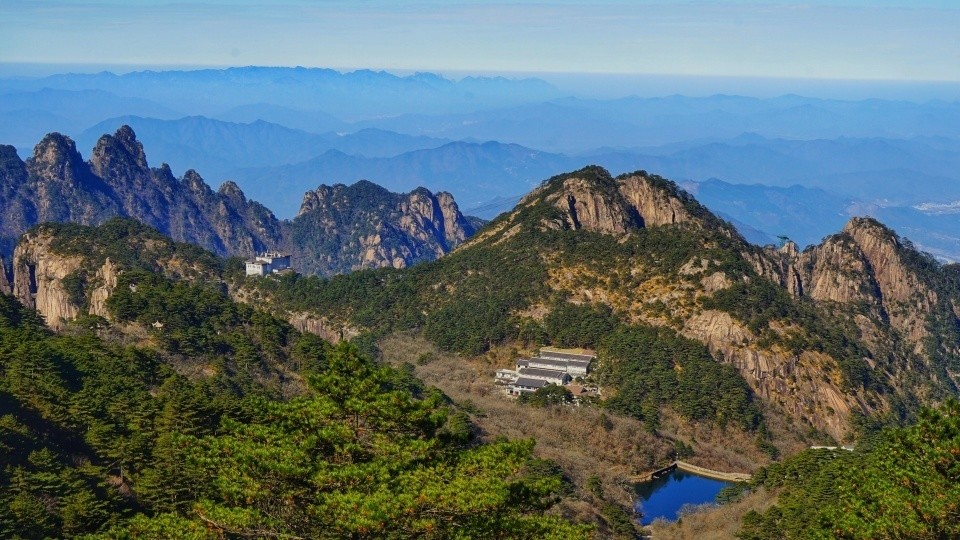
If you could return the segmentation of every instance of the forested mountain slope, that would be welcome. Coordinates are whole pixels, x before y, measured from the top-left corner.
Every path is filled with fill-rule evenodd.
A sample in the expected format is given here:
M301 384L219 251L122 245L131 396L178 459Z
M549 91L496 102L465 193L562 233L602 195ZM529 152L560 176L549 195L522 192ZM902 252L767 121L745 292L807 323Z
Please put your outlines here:
M23 307L12 296L0 296L0 527L3 538L185 538L262 537L357 538L586 538L591 528L542 515L568 489L553 465L531 458L531 441L477 443L467 415L405 372L374 364L346 343L335 347L263 312L231 300L221 279L231 272L221 259L190 245L178 244L133 221L116 219L96 229L75 225L46 225L30 234L49 238L47 256L75 259L74 278L63 277L57 285L69 284L69 299L103 311L98 314L81 314L52 334L35 311ZM107 266L113 269L112 290L101 299L105 283L86 273Z
M444 349L474 354L510 341L598 347L610 382L621 394L636 393L623 409L641 418L655 418L658 405L682 403L683 377L666 377L662 391L651 391L651 381L664 366L682 374L697 355L685 344L661 365L634 333L705 345L711 357L735 371L718 373L704 404L687 406L691 418L735 419L746 427L758 425L749 411L753 395L792 421L842 440L853 435L851 421L864 415L907 416L921 397L937 399L956 393L957 347L956 268L943 267L899 241L894 234L872 220L853 220L843 233L798 255L789 245L781 250L765 250L749 245L731 228L670 182L642 171L614 178L595 166L550 179L465 244L443 259L407 269L356 273L331 279L296 277L247 285L275 300L278 311L310 311L345 333L418 329Z
M957 479L960 463L956 450L960 442L960 404L954 399L939 408L923 410L916 424L906 428L884 430L853 451L809 450L764 470L753 478L751 488L781 492L776 505L762 513L752 512L745 515L739 537L744 540L831 539L956 538L960 533L960 484Z
M0 146L0 254L9 257L19 236L34 225L45 222L63 222L96 225L116 216L131 217L177 240L196 244L220 255L250 256L268 250L290 251L296 269L331 274L384 266L401 267L444 254L475 231L447 192L434 194L421 188L403 196L365 183L354 186L323 186L306 194L298 217L291 221L279 220L268 208L247 198L235 183L227 181L215 193L192 168L177 180L168 166L149 168L143 146L128 126L123 126L113 135L101 136L89 161L84 161L70 138L55 133L46 136L35 148L33 156L24 163L11 146Z
M540 515L565 489L555 466L532 461L529 445L497 442L473 449L467 417L403 371L378 367L345 346L335 351L316 337L299 332L283 319L312 316L334 336L382 336L402 330L416 330L444 350L474 355L509 343L526 349L546 344L595 348L600 356L596 379L604 388L602 408L638 420L653 434L671 414L689 423L719 427L773 455L784 424L804 438L846 440L879 423L912 419L920 405L956 394L958 272L955 266L940 266L873 220L854 219L842 232L800 253L790 243L777 250L756 248L669 181L642 171L614 178L600 168L589 168L552 178L448 256L408 268L368 270L331 278L292 275L269 279L244 279L238 260L224 261L195 247L175 243L131 220L112 220L98 228L53 223L32 229L19 246L12 288L25 303L36 306L62 334L50 336L30 313L11 303L11 328L20 333L23 319L34 329L1 340L5 347L35 347L37 354L14 350L3 357L3 448L31 448L3 478L10 487L1 518L5 530L20 531L30 519L42 524L38 536L112 530L111 536L258 534L381 537L403 522L400 535L450 536L452 526L478 537L509 529L520 535L581 535L585 531ZM204 410L194 413L166 403L164 384L187 389L202 386ZM158 415L167 410L179 423L168 441ZM90 387L96 398L75 398L72 393ZM504 515L503 520L471 519L476 513ZM127 408L111 409L140 387ZM217 423L190 428L193 416ZM109 391L101 387L114 379L127 381ZM347 197L335 188L316 197ZM345 455L351 468L331 470ZM319 439L302 436L330 426ZM436 522L412 517L442 515Z

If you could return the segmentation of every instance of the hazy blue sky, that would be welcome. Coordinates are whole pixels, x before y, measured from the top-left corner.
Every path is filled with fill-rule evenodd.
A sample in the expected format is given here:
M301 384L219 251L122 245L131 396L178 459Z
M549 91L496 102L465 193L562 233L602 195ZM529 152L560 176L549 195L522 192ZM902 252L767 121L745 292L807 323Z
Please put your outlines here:
M332 1L288 0L273 3L262 0L187 2L50 0L0 0L0 62L150 65L295 65L349 68L419 69L473 71L632 73L822 78L960 81L960 0L818 1L701 1L697 2L611 1L596 4L581 2L486 2L463 0L404 2L376 0Z

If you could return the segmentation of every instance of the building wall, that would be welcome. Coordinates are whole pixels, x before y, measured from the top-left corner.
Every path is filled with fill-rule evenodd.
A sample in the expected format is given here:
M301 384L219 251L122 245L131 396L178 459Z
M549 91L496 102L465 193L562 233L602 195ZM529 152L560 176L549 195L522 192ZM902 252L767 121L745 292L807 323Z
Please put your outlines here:
M248 262L246 265L246 276L262 276L270 273L270 265L267 263L252 263Z

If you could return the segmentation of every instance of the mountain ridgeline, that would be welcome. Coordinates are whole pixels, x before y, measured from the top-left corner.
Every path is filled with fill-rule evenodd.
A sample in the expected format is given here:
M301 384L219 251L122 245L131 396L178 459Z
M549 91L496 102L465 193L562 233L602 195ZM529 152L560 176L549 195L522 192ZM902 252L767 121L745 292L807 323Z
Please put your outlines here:
M179 241L194 243L222 256L248 256L267 250L290 251L295 268L326 275L382 266L400 267L444 254L475 232L473 226L460 212L451 195L419 189L407 195L394 194L367 182L352 186L322 187L306 194L299 215L293 221L278 220L270 210L255 201L249 200L234 182L226 182L214 192L194 170L188 170L180 179L174 177L169 167L149 168L143 146L128 126L123 126L113 135L101 136L88 161L84 161L70 138L54 133L46 136L35 148L32 157L24 162L11 146L0 146L0 206L7 211L0 218L0 254L9 257L19 236L36 224L46 222L69 222L94 226L116 216L132 217Z
M732 373L718 373L714 381L727 388L689 416L736 420L755 427L749 402L756 399L812 432L840 441L855 436L857 420L867 416L909 417L920 403L956 394L960 355L958 266L939 264L872 219L853 219L842 232L800 253L791 242L780 248L754 246L673 183L642 171L613 178L602 168L592 167L550 179L452 253L433 262L405 269L355 273L330 279L297 277L251 285L283 311L313 313L347 334L418 329L443 349L473 354L514 342L531 346L541 343L598 348L606 380L622 394L634 393L627 411L656 425L656 407L671 403L680 408L683 377L653 384L652 374L683 373L699 356L694 346L703 347ZM680 340L661 366L654 367L662 353L648 343Z
M461 527L467 536L524 537L583 537L588 529L541 515L565 492L559 466L534 458L529 443L476 444L467 414L403 370L378 366L345 344L334 350L310 332L335 340L361 335L365 344L398 332L418 332L442 350L471 355L543 346L586 347L598 351L594 380L604 389L599 408L635 419L655 436L674 415L693 425L714 427L774 457L787 439L805 445L862 439L879 425L913 420L923 404L942 402L960 393L960 266L940 264L875 220L855 217L842 231L800 252L795 245L755 247L671 181L643 171L613 177L603 168L591 167L549 179L469 239L461 232L470 222L441 208L446 197L419 190L407 195L390 194L368 182L321 188L306 195L301 215L285 230L294 241L313 247L318 272L353 245L386 264L340 276L290 274L271 279L245 279L237 259L224 260L196 246L176 243L132 218L110 218L98 227L56 222L30 228L15 249L13 283L1 283L61 334L47 334L36 317L8 299L0 308L0 334L9 337L0 353L0 451L19 456L15 466L0 472L0 530L19 531L35 521L47 535L98 531L111 538L161 535L204 538L227 534L317 537L384 537L397 523L426 537L448 537ZM374 227L385 221L423 243L414 246L387 226L370 235L337 230L340 221ZM68 178L101 179L111 168L76 167ZM117 201L114 190L83 190L89 213L101 196ZM412 231L417 215L431 224L435 246ZM751 520L750 531L777 526L775 514ZM125 384L103 393L108 377L122 375ZM210 414L221 420L219 428L199 421ZM119 400L131 406L115 412L109 405ZM348 468L330 471L345 455ZM469 518L497 514L506 521ZM10 449L30 448L27 459ZM90 462L78 469L71 455ZM439 515L433 522L410 517Z

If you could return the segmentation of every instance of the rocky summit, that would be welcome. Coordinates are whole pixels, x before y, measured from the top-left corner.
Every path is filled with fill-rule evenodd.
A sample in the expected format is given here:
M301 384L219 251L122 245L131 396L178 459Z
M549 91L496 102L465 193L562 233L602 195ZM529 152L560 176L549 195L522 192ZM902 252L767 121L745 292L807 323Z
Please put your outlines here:
M322 186L306 193L299 213L291 224L291 246L297 245L295 263L306 272L324 275L342 273L357 269L385 267L402 268L413 263L435 259L447 253L474 233L473 227L461 213L451 195L444 192L435 195L426 189L420 188L408 194L396 194L368 181L360 181L353 185Z

